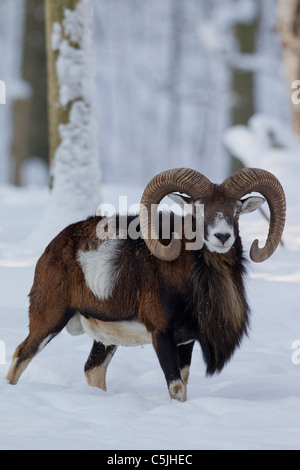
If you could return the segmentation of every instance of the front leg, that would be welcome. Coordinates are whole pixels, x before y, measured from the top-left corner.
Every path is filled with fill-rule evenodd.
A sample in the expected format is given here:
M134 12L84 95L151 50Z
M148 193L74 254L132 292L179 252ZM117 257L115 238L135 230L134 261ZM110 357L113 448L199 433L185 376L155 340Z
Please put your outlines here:
M180 401L186 401L186 387L181 378L180 365L177 346L174 341L172 330L168 330L164 331L153 331L152 336L153 344L162 369L164 373L167 383L169 392L171 399L176 399Z
M185 391L187 394L187 387L189 375L190 365L191 365L192 353L195 341L191 341L190 343L184 344L178 346L178 351L180 367L181 377L183 382L185 386ZM187 397L186 395L184 401L186 401Z

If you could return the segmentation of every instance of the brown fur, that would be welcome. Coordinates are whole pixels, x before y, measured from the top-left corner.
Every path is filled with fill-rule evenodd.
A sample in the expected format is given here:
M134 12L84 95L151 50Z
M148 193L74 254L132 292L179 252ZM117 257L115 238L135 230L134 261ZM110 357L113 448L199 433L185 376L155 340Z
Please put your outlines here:
M168 335L173 330L179 344L198 339L202 347L208 374L221 369L239 343L248 323L248 309L245 298L241 276L244 270L239 265L241 257L241 246L238 238L236 247L223 255L208 252L204 249L197 252L182 250L180 257L171 263L162 261L152 256L142 239L123 241L118 257L115 261L118 274L112 294L109 298L100 301L87 286L84 275L77 259L79 251L95 250L102 241L98 239L96 231L100 218L94 217L72 225L62 231L48 246L36 266L34 282L29 295L30 299L29 317L30 321L28 337L16 350L8 378L11 383L16 383L29 362L39 350L66 326L71 317L78 313L89 319L111 322L138 320L152 333L153 343L157 353L161 356L159 336L163 331ZM179 357L180 367L188 369L192 347L186 359ZM97 383L105 383L105 378L98 375ZM94 374L90 370L86 370L87 378ZM105 353L101 364L106 364ZM102 370L105 375L106 366L102 365ZM208 273L215 272L215 279ZM179 396L186 396L184 389ZM239 273L233 274L237 268Z

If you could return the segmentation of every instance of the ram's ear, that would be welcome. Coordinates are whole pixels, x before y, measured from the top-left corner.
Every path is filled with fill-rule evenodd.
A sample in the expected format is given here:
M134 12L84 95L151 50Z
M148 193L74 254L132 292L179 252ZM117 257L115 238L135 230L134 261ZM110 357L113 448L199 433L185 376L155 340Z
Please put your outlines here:
M172 201L176 203L182 208L187 204L191 204L193 203L193 199L192 198L188 196L184 196L180 194L176 193L171 193L167 195Z
M252 212L259 208L265 201L265 199L261 197L253 196L241 200L242 205L241 208L241 214L251 213Z

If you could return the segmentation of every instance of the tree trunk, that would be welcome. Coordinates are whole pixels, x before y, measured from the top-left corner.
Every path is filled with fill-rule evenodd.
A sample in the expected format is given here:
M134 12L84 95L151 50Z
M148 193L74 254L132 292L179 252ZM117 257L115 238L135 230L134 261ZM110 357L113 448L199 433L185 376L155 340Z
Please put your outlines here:
M278 0L278 29L281 35L285 73L287 84L290 90L292 89L293 82L300 79L300 0ZM293 126L295 134L300 138L300 108L299 99L294 102L291 100L293 119Z
M12 170L12 183L18 186L21 186L21 171L24 163L28 157L29 139L29 126L31 111L31 105L32 101L31 96L16 99L13 104L13 125L14 133L12 138L11 153L13 161Z
M234 68L233 73L232 86L235 98L235 103L232 112L232 125L247 125L249 120L254 113L254 76L253 71L247 71ZM239 44L241 53L251 54L255 52L256 46L255 41L257 29L257 20L255 20L248 24L237 24L235 27L235 36ZM238 158L233 157L232 162L232 172L236 171L245 166Z
M47 87L45 37L44 0L26 0L26 11L25 30L23 48L22 78L29 84L32 90L30 115L29 120L29 125L26 123L29 132L28 141L28 155L25 157L37 157L42 158L47 164L48 156L48 140L47 117Z
M47 231L56 232L74 221L83 219L95 213L100 201L100 163L98 151L98 122L96 108L93 59L92 10L91 0L46 0L46 21L48 77L49 134L51 173L51 198L41 224Z
M66 9L75 10L79 0L60 0L62 1L45 0L46 30L47 67L48 83L48 103L49 149L49 161L50 167L52 166L54 159L55 152L61 142L61 139L59 133L59 125L62 123L67 123L69 118L69 107L64 107L60 104L59 93L59 86L56 67L59 54L59 51L53 47L54 24L58 24L62 26Z
M171 166L172 155L176 152L176 150L181 144L180 140L181 136L181 101L179 94L180 85L182 85L182 40L185 5L181 0L173 0L170 4L170 32L169 55L169 75L168 79L169 95L169 114L167 135L168 143L168 152L166 157L168 161L167 166Z

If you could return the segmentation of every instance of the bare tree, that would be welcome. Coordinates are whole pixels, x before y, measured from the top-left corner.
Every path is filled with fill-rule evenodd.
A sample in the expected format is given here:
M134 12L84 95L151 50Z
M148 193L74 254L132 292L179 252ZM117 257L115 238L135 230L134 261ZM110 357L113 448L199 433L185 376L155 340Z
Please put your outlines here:
M278 0L278 28L281 36L286 80L289 87L291 89L293 82L300 79L300 0ZM293 128L296 135L300 137L300 105L296 102L292 103L293 119Z
M232 88L234 93L235 101L232 111L232 125L247 125L249 120L255 111L254 106L254 74L253 70L241 70L240 68L234 67L232 71ZM234 24L234 32L241 54L254 54L256 49L257 18L255 16L252 21ZM232 165L232 171L236 171L245 165L238 158L233 156Z
M45 0L46 12L47 57L48 67L48 104L50 159L52 180L51 200L45 217L48 221L48 225L54 221L56 226L63 226L77 219L95 213L99 201L100 183L100 165L98 151L98 141L97 134L98 130L94 91L92 28L92 9L91 0Z
M58 48L53 47L53 38L55 25L61 25L57 27L61 27L64 20L66 9L74 10L79 0L63 0L59 2L51 0L45 0L46 12L46 33L47 41L48 73L48 107L49 129L50 153L50 163L53 162L55 152L60 142L59 129L59 123L68 123L69 107L64 107L60 104L59 95L59 84L57 74L57 61L59 56L59 52Z

